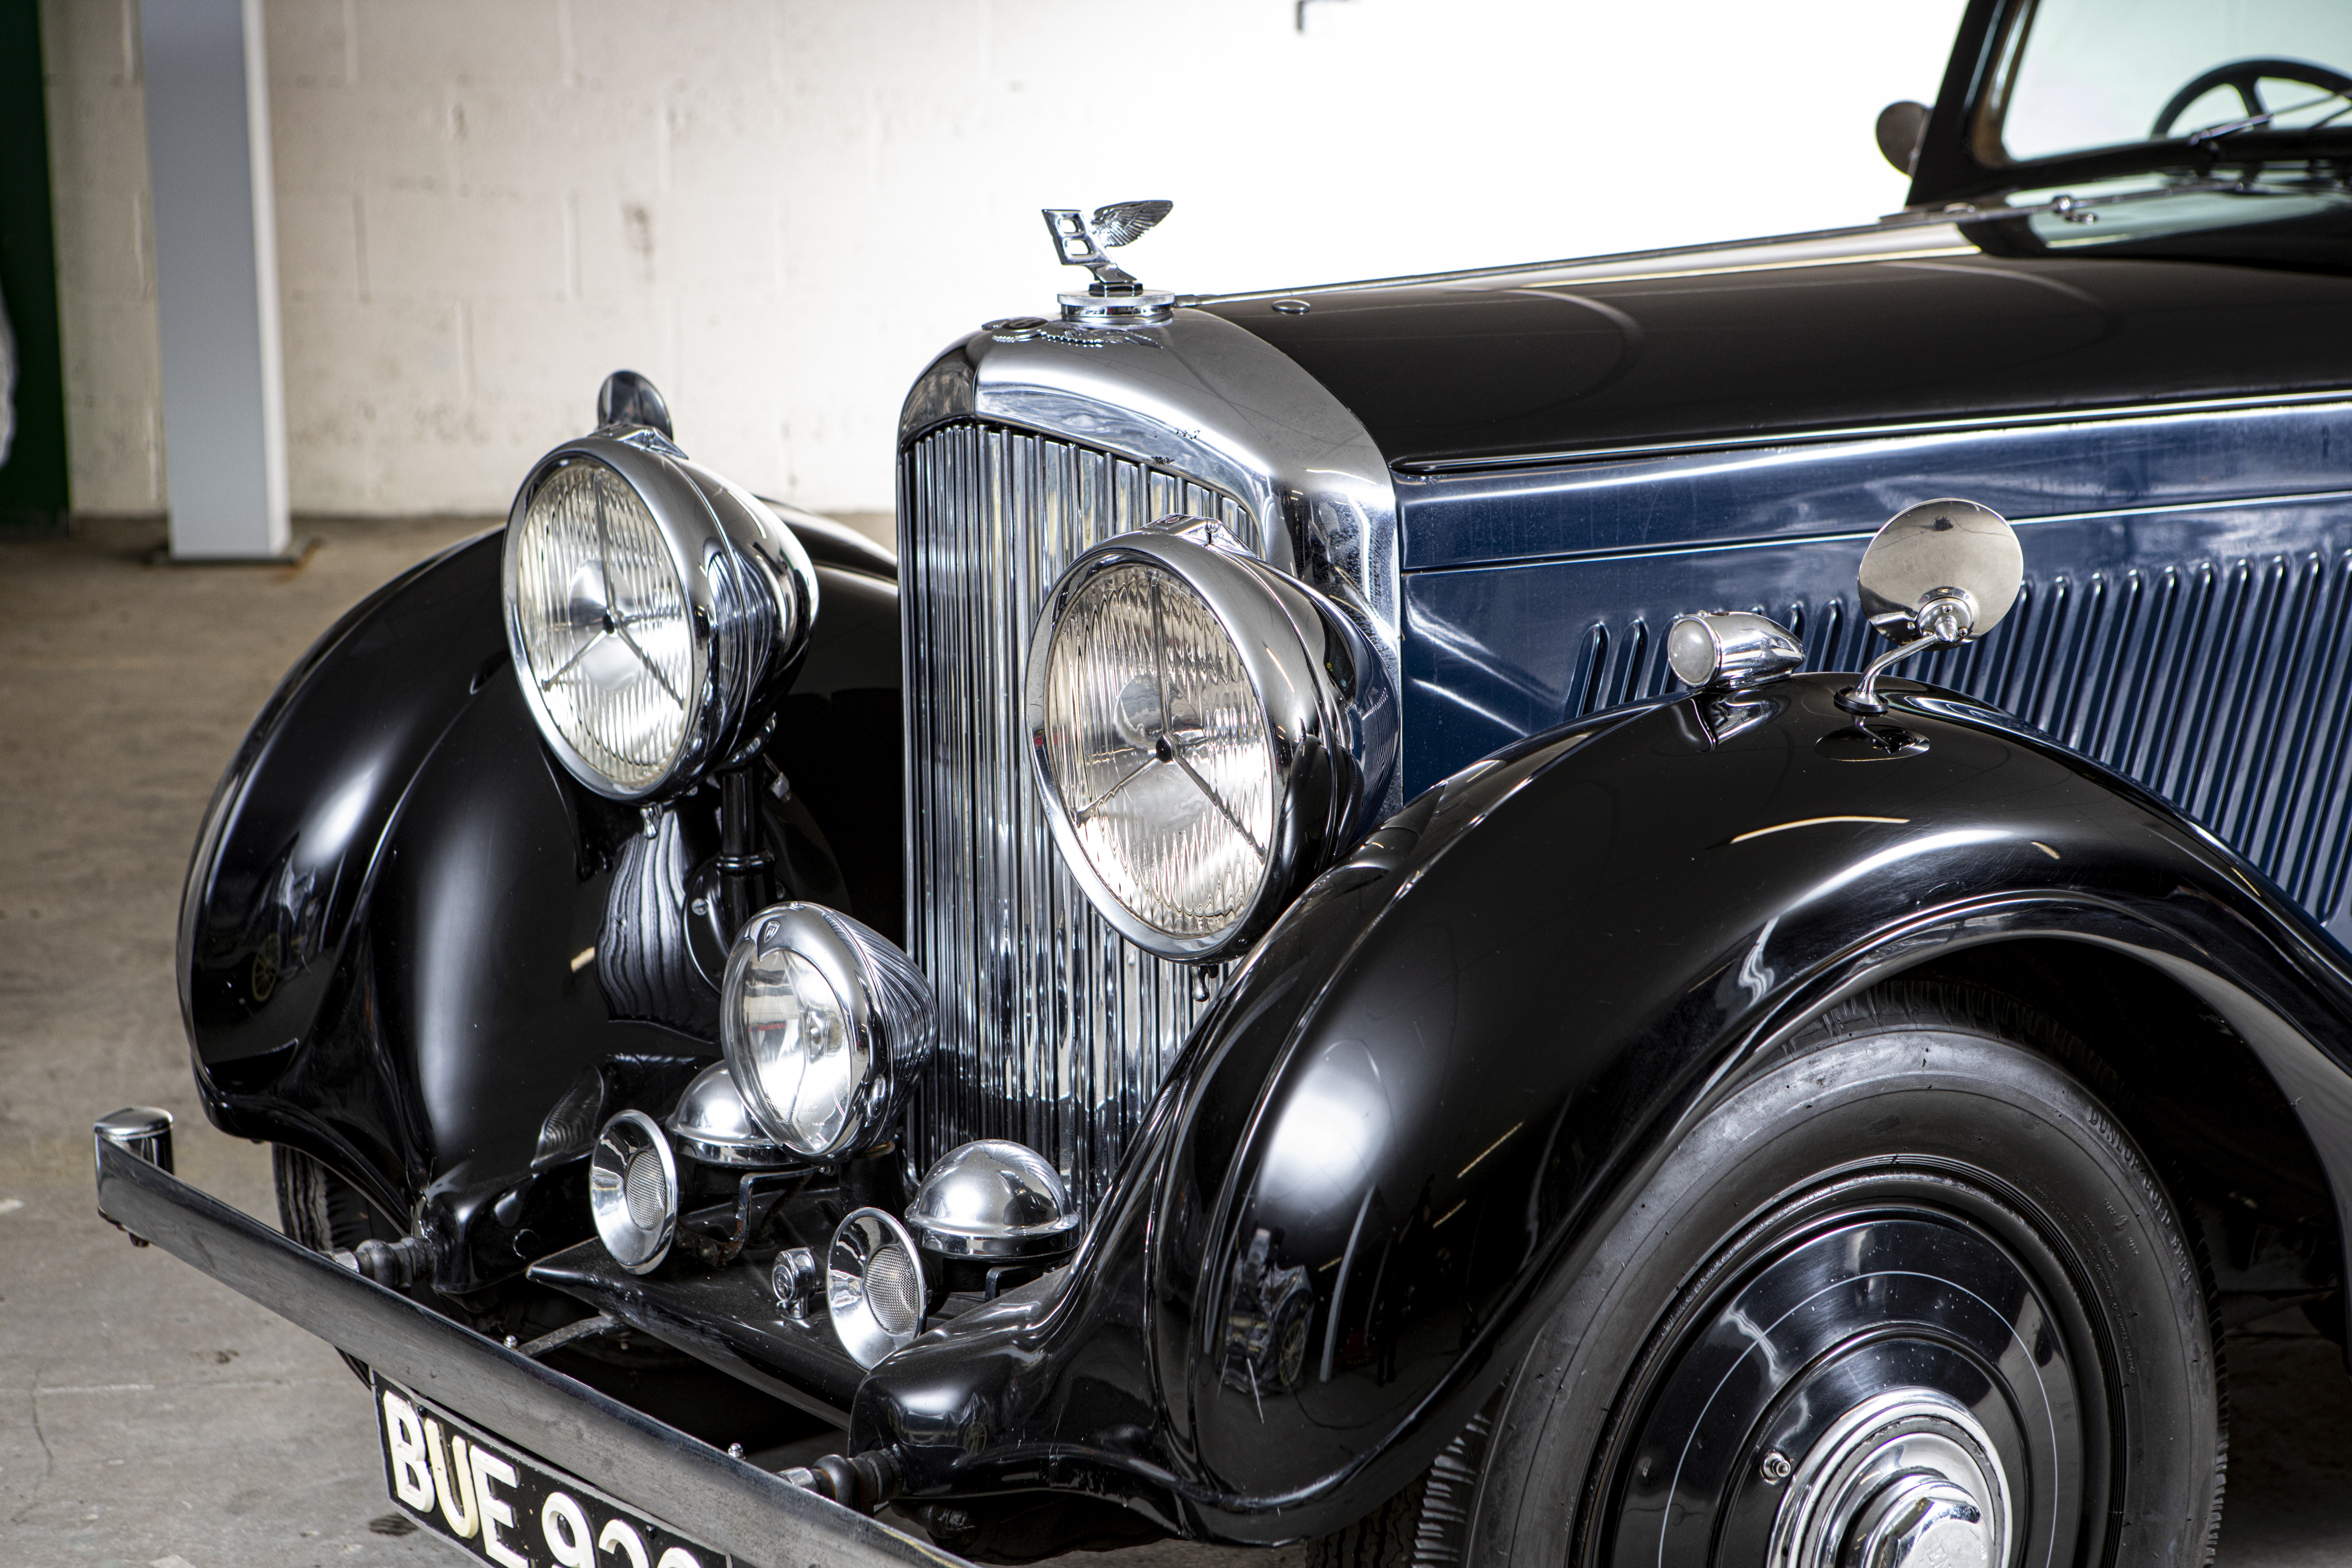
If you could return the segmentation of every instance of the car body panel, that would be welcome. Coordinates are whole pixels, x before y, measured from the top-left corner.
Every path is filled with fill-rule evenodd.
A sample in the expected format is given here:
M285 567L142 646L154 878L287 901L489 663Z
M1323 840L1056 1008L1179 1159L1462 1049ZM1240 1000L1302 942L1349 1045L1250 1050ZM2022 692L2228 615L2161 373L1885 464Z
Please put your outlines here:
M708 800L645 816L591 796L548 760L504 656L495 536L457 547L362 605L305 658L257 722L206 818L183 911L184 1000L205 1108L223 1129L311 1151L427 1237L440 1289L458 1297L521 1269L772 1395L849 1420L849 1451L886 1458L914 1506L986 1507L1045 1492L1118 1503L1174 1533L1261 1545L1326 1534L1399 1494L1489 1400L1667 1150L1822 1008L1897 973L2032 952L2092 955L2180 1000L2173 1059L2237 1062L2306 1256L2336 1268L2352 1178L2352 667L2338 651L2352 614L2352 248L2324 224L2236 258L2210 233L2176 255L2066 252L2017 209L1991 202L1780 239L1180 302L1164 322L995 321L939 357L908 398L902 458L952 426L1013 436L1171 496L1219 494L1268 562L1346 601L1400 676L1406 805L1301 896L1236 967L1182 977L1191 1036L1123 1020L1166 1079L1118 1106L1120 1160L1071 1266L950 1316L862 1375L809 1324L769 1319L761 1261L732 1251L641 1280L602 1253L547 1110L570 1090L657 1112L716 1051L710 942L691 879L713 851ZM824 605L765 755L761 816L785 887L904 935L901 691L952 704L1016 700L961 668L900 670L898 590L867 546L813 529ZM1945 494L1983 500L2020 524L2027 588L1991 639L1909 665L1874 731L1836 705L1847 676L1813 672L1751 691L1667 694L1664 632L1684 611L1758 608L1801 635L1815 672L1855 668L1875 650L1850 595L1864 541L1889 512ZM1950 159L2007 0L1973 0L1918 166L1914 202L2018 188ZM1012 907L968 932L1005 1009L1045 1007ZM928 594L982 556L950 518L908 579ZM215 1214L187 1236L229 1235L279 1278L321 1279ZM948 606L1008 633L1015 571ZM112 1171L153 1217L204 1205ZM1013 827L986 810L949 830L1008 852ZM1083 1544L1085 1531L1047 1523L1029 1543ZM902 1152L864 1161L896 1184Z
M1191 1532L1266 1543L1329 1531L1424 1468L1507 1373L1610 1206L1637 1191L1643 1167L1754 1054L1843 992L1970 944L2053 936L2126 950L2205 995L2303 1100L2296 1112L2329 1159L2336 1204L2352 1191L2352 1079L2344 1074L2352 994L2342 954L2258 873L2160 802L1994 710L1952 693L1895 682L1893 721L1928 742L1923 753L1853 762L1823 742L1855 727L1832 700L1842 679L1813 675L1728 702L1690 696L1614 711L1513 747L1424 795L1301 899L1233 980L1192 1041L1063 1293L1050 1307L959 1320L875 1369L857 1396L854 1440L896 1443L915 1493L1054 1484L1120 1494ZM1304 1356L1285 1361L1284 1323L1304 1321Z
M1804 242L1674 252L1582 277L1573 265L1492 278L1296 293L1308 310L1286 315L1261 297L1202 304L1288 353L1364 421L1389 462L1405 470L1517 461L1538 456L1913 422L2343 387L2348 375L2334 343L2352 328L2352 279L2206 262L1987 256L1957 225L1854 231L1856 248L1875 238L1878 256L1808 252Z

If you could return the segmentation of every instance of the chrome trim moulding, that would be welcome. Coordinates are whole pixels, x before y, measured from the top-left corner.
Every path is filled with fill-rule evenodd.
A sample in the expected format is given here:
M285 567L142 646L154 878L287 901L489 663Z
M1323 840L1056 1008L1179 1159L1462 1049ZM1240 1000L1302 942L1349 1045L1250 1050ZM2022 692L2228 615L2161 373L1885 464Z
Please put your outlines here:
M103 1215L440 1405L616 1498L681 1528L744 1565L788 1568L819 1561L849 1568L962 1568L964 1561L716 1449L333 1263L102 1138L97 1143L97 1193Z
M1578 280L1775 269L1864 260L1898 254L1977 254L1980 249L1959 232L1958 224L2025 216L2050 206L2050 203L2021 208L1910 210L1886 215L1874 223L1624 252L1350 280L1300 287L1179 295L1181 306L1280 299L1292 296L1469 283ZM1675 262L1703 262L1709 258L1721 258L1714 265L1674 268ZM1949 230L1948 237L1927 231Z
M1259 520L1267 563L1305 582L1360 617L1392 685L1397 689L1400 589L1397 503L1388 464L1360 419L1290 357L1247 330L1200 310L1179 309L1166 323L1123 328L1117 341L1066 342L1007 322L975 333L939 356L911 387L902 412L898 436L902 450L939 426L967 419L1003 425L1112 452L1227 492Z
M1699 437L1669 442L1465 458L1440 458L1399 462L1395 471L1410 479L1450 473L1474 473L1642 458L2050 426L2098 423L2260 409L2342 404L2352 409L2352 386L2224 398L2187 399L2147 404L2102 405L1871 425L1806 427L1748 435Z
M1964 201L1932 206L1907 207L1867 224L1574 258L1368 279L1309 286L1177 295L1179 306L1279 299L1297 295L1495 281L1590 279L1614 277L1668 277L1831 264L1940 248L1950 254L1980 254L1982 248L1968 238L1962 226L2172 198L2185 192L2261 195L2242 180L2209 178L2102 197L2079 198L2061 192L2043 201L2018 205L2004 199L1985 205ZM1714 265L1674 267L1673 262L1705 262L1707 258L1722 258ZM1938 237L1937 229L1949 230L1950 238ZM2011 189L2049 188L2023 184Z

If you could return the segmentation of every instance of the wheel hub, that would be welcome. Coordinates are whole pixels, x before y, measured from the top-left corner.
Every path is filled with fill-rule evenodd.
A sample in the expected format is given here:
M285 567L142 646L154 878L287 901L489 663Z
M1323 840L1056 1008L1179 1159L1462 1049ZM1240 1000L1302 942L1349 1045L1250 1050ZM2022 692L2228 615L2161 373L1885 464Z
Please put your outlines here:
M2050 1304L2074 1301L2043 1283L2065 1275L2000 1208L1937 1173L1910 1172L1862 1177L1809 1196L1790 1215L1761 1220L1723 1268L1721 1285L1692 1295L1683 1316L1662 1326L1622 1427L1610 1438L1598 1483L1612 1500L1593 1568L2063 1568L2087 1511L2084 1435L2093 1421L2067 1351L2075 1339ZM1914 1193L1951 1203L1905 1202Z
M1774 1521L1768 1568L2003 1568L2012 1529L2009 1484L1988 1434L1967 1408L1937 1389L1915 1387L1885 1390L1861 1402L1830 1426L1787 1474L1785 1495Z

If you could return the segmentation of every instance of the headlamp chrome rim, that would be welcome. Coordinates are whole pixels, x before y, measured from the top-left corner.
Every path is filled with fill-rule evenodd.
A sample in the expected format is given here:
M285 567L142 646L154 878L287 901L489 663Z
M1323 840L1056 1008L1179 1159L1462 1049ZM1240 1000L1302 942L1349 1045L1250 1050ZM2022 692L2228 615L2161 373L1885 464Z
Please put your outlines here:
M662 1263L674 1239L679 1205L680 1184L677 1164L667 1139L655 1120L641 1110L625 1110L607 1119L591 1157L589 1184L592 1220L607 1250L625 1269L636 1276L649 1273ZM631 1178L638 1160L656 1161L662 1184L660 1212L654 1224L646 1224L631 1199Z
M910 958L878 933L836 910L815 904L789 902L768 907L748 920L731 949L721 986L721 1040L729 1072L753 1121L778 1143L806 1159L832 1162L870 1146L887 1131L910 1085L929 1062L938 1036L936 1004L927 980ZM850 1111L835 1135L821 1141L806 1137L787 1107L777 1102L759 1068L739 1004L749 970L756 959L780 950L795 953L813 968L838 1002L866 1067Z
M1105 542L1078 556L1049 592L1031 639L1024 678L1030 768L1061 858L1095 908L1125 939L1160 957L1192 963L1217 962L1251 943L1354 836L1366 809L1365 759L1393 749L1393 709L1372 698L1372 686L1386 684L1372 647L1349 616L1321 594L1248 554L1208 520L1171 517ZM1258 887L1239 914L1213 933L1186 936L1154 926L1120 900L1089 858L1075 819L1054 778L1048 750L1048 666L1055 635L1075 596L1098 574L1138 563L1172 574L1205 605L1230 641L1264 715L1273 764L1274 818ZM1366 736L1363 721L1371 709L1384 735Z
M656 431L636 429L616 434L609 430L565 442L533 465L510 506L501 566L502 614L518 683L542 736L564 769L598 795L626 802L653 802L676 795L757 745L767 707L761 688L800 653L817 612L817 579L805 552L781 520L742 489L692 462ZM640 784L616 779L584 753L565 732L546 700L554 678L532 669L518 584L527 515L541 489L561 470L583 462L600 466L630 489L649 512L686 603L692 654L683 733L658 773Z

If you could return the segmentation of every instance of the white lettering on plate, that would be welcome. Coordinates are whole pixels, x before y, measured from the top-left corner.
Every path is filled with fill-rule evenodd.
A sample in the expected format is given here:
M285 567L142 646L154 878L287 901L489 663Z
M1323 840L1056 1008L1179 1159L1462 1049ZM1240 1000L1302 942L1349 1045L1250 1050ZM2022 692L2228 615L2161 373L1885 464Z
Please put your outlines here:
M642 1539L633 1526L617 1517L605 1524L597 1542L600 1552L625 1557L630 1568L652 1568L646 1549Z
M383 1395L383 1407L394 1471L394 1494L398 1500L413 1509L430 1513L435 1504L435 1484L431 1470L439 1468L437 1464L427 1466L425 1433L415 1408L400 1395L386 1389Z
M674 1546L665 1551L656 1568L701 1568L698 1561L684 1547Z
M563 1568L595 1568L589 1521L580 1505L563 1491L551 1491L541 1506L541 1531L554 1561Z
M472 1537L478 1526L479 1515L467 1439L453 1432L447 1439L446 1465L440 1423L428 1415L424 1422L433 1479L438 1492L443 1516L453 1534L461 1540Z
M518 1483L518 1475L510 1464L475 1445L469 1454L485 1555L504 1568L530 1568L529 1559L499 1536L499 1529L515 1524L513 1507L493 1490L492 1482L510 1487Z

